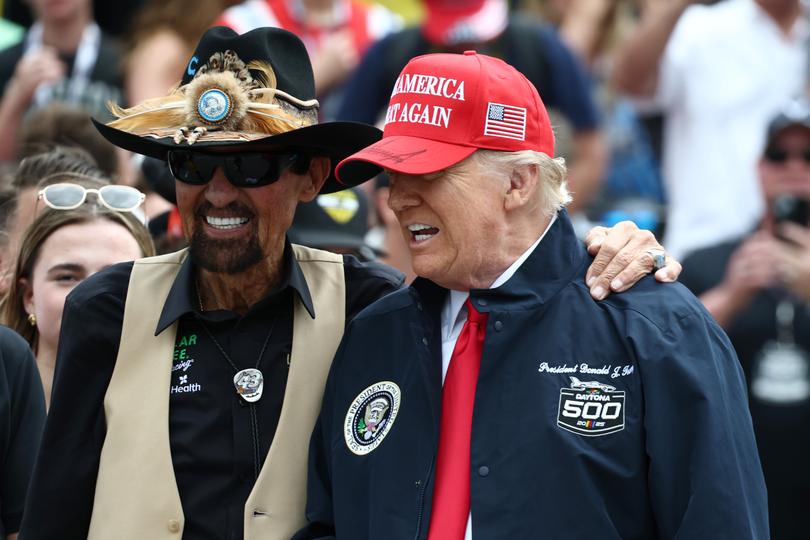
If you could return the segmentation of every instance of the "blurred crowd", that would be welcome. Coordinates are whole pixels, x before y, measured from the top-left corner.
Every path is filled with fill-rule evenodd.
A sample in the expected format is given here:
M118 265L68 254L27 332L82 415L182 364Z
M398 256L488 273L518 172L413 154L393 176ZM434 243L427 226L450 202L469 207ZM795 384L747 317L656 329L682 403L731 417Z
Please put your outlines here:
M27 479L39 439L36 417L46 413L37 396L50 397L64 298L78 282L114 263L182 248L186 243L174 201L174 179L164 162L118 150L99 135L93 124L111 119L109 103L124 107L166 95L178 83L201 34L213 25L226 25L242 33L263 26L279 26L300 35L312 60L322 120L349 120L385 126L385 107L400 70L411 57L431 52L475 50L505 59L532 80L553 117L560 155L566 159L574 201L568 209L580 229L627 220L654 232L684 265L683 280L727 332L748 378L750 406L769 493L772 535L776 540L806 538L802 509L810 508L810 466L803 458L810 426L810 120L808 72L810 44L810 6L800 0L296 0L8 0L0 4L0 258L0 321L20 334L0 333L0 350L7 381L0 402L5 439L0 440L1 534L11 535L19 528ZM293 242L385 262L414 277L400 228L387 204L388 181L384 174L361 187L322 196L299 207L290 236Z

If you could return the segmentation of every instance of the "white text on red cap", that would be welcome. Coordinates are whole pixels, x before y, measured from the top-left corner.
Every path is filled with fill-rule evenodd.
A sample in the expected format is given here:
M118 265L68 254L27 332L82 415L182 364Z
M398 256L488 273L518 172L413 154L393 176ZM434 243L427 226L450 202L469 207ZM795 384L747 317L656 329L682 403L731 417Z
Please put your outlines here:
M460 82L456 79L420 74L406 74L399 75L395 84L391 97L401 94L414 94L431 95L464 102L464 81ZM396 122L403 122L425 124L447 128L449 124L452 108L436 105L432 106L421 103L398 102L390 104L386 113L385 123Z

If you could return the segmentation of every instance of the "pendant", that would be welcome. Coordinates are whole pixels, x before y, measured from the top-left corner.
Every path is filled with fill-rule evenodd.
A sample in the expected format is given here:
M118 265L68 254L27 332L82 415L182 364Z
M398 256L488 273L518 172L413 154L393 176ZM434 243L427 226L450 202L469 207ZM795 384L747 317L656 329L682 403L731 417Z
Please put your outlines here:
M257 401L261 398L263 391L263 374L259 369L249 368L240 371L234 375L233 381L238 395L246 401L252 403Z
M791 405L807 400L810 396L810 357L807 352L792 343L768 342L754 361L752 373L751 393L756 399L778 405Z

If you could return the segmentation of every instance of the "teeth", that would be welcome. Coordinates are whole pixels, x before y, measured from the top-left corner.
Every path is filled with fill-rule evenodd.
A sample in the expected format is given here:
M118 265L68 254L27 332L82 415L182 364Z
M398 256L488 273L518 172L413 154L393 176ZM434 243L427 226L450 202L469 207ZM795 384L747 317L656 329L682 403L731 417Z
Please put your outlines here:
M220 217L206 216L205 218L207 223L213 227L220 229L234 229L248 222L250 218L244 217Z
M416 234L414 237L416 241L423 241L428 239L432 237L433 235Z
M414 224L407 226L410 231L415 233L419 231L432 228L431 226L423 224Z

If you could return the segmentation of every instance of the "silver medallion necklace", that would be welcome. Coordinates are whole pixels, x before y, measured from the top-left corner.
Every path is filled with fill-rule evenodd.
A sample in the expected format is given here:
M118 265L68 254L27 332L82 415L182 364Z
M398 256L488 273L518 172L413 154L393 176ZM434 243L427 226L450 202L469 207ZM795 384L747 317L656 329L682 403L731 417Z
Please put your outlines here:
M249 368L240 370L232 360L207 326L201 319L199 321L203 329L215 345L223 357L235 372L233 382L237 395L247 402L252 403L256 402L262 397L264 381L263 373L260 371L259 367L269 343L276 321L275 317L270 325L270 328L261 349L257 359L255 368ZM204 311L203 305L198 285L196 289L199 304L200 312Z

